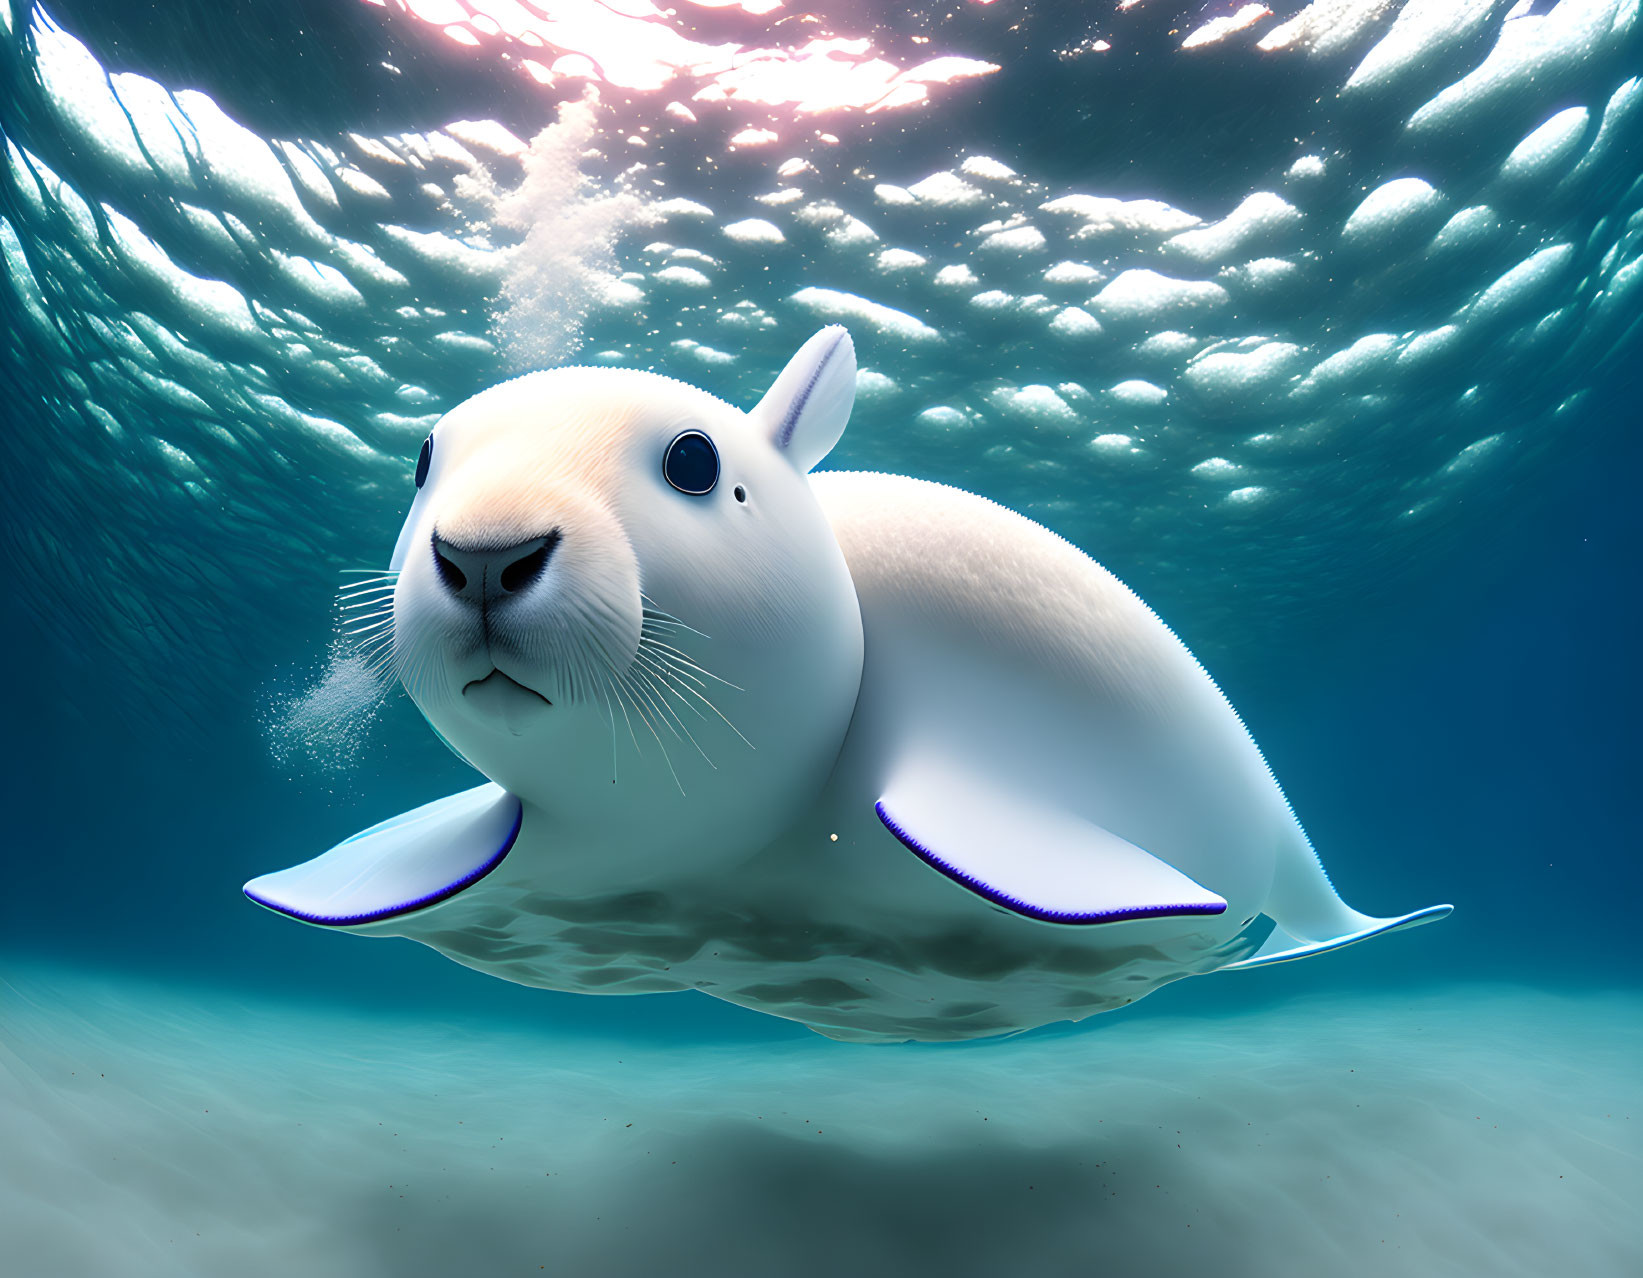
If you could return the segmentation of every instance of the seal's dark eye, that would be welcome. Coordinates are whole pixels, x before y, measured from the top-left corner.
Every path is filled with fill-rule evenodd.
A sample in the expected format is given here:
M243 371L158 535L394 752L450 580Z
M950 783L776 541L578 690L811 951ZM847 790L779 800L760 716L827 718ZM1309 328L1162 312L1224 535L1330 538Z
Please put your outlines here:
M676 437L666 451L663 466L664 476L669 484L681 492L693 495L702 495L711 491L717 482L719 471L719 459L714 445L706 435L698 431L687 431Z
M415 487L420 490L424 485L428 475L431 463L432 447L432 434L425 439L417 460L415 474Z

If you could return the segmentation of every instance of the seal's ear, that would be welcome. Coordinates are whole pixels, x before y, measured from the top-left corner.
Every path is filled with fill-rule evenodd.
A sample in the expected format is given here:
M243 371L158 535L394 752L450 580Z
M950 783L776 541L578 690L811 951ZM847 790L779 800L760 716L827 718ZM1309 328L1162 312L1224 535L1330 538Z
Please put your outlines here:
M856 362L852 340L844 327L835 325L820 330L799 349L749 416L802 473L807 472L826 456L841 436L853 406L856 377Z

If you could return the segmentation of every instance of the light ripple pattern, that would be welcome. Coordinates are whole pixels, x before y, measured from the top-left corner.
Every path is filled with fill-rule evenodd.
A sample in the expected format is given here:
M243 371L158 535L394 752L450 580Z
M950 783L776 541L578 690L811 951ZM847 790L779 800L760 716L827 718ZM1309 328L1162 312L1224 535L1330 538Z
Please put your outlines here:
M270 561L309 565L312 591L336 568L379 553L406 500L411 458L440 411L521 366L574 359L671 372L748 406L807 333L829 318L852 323L867 378L837 465L916 474L974 489L1047 523L1139 586L1209 660L1316 619L1443 554L1464 532L1535 501L1555 463L1598 438L1582 408L1635 348L1643 277L1643 21L1633 0L1564 0L1550 7L1471 4L1440 22L1441 4L1314 4L1293 15L1252 14L1160 62L1131 111L1157 158L1122 174L1066 163L1025 132L960 145L940 121L974 94L1012 90L1013 65L943 86L940 110L813 117L734 98L584 100L544 85L537 145L491 119L414 132L262 138L201 92L105 69L40 6L19 7L0 41L6 156L0 167L0 248L14 324L2 339L22 410L41 418L0 441L9 471L36 476L15 551L59 615L120 638L109 657L138 671L179 660L192 671L162 701L185 710L224 669L214 658L275 602L252 583ZM1280 87L1324 76L1284 121L1241 135L1238 180L1193 187L1165 162L1203 139L1161 133L1187 60L1224 53ZM1074 72L1063 108L1075 114L1124 52L1116 29L1043 53ZM75 526L86 508L122 512L95 554L61 556L45 528ZM754 123L777 139L738 149L730 140ZM1205 116L1241 118L1241 104L1205 102Z

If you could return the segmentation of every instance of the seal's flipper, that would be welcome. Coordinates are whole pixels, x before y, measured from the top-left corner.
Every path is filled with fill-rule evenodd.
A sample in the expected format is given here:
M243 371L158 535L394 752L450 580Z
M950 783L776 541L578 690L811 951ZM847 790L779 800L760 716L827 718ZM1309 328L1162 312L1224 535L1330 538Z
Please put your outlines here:
M242 889L251 900L272 910L309 923L328 926L353 926L388 919L439 903L479 881L499 865L514 845L523 819L520 800L495 784L487 784L401 814L355 835L311 861L249 881Z
M1403 916L1368 920L1369 926L1329 939L1310 943L1299 940L1280 927L1275 927L1261 948L1250 957L1218 969L1223 971L1244 970L1308 957L1344 947L1375 936L1436 921L1451 913L1453 907L1447 903L1428 907Z
M934 768L898 774L874 807L882 823L899 841L937 871L975 893L1014 913L1056 924L1092 924L1161 917L1222 914L1227 902L1154 856L1101 827L1036 800Z

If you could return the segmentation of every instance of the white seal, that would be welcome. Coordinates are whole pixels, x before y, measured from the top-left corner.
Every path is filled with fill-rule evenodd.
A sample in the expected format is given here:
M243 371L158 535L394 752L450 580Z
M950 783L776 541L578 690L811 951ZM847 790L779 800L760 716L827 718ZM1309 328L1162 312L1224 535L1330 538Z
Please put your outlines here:
M490 782L381 823L307 863L247 883L246 894L268 908L322 927L414 938L475 969L528 985L600 994L698 990L854 1041L961 1039L1012 1032L1124 1005L1177 977L1302 957L1447 914L1449 906L1372 919L1340 901L1256 745L1207 673L1146 604L1082 552L1026 518L958 489L886 474L809 473L841 436L853 401L856 359L846 331L831 326L805 344L751 413L660 375L583 367L535 373L482 392L444 417L422 449L415 496L384 584L383 631L404 686L441 737Z

